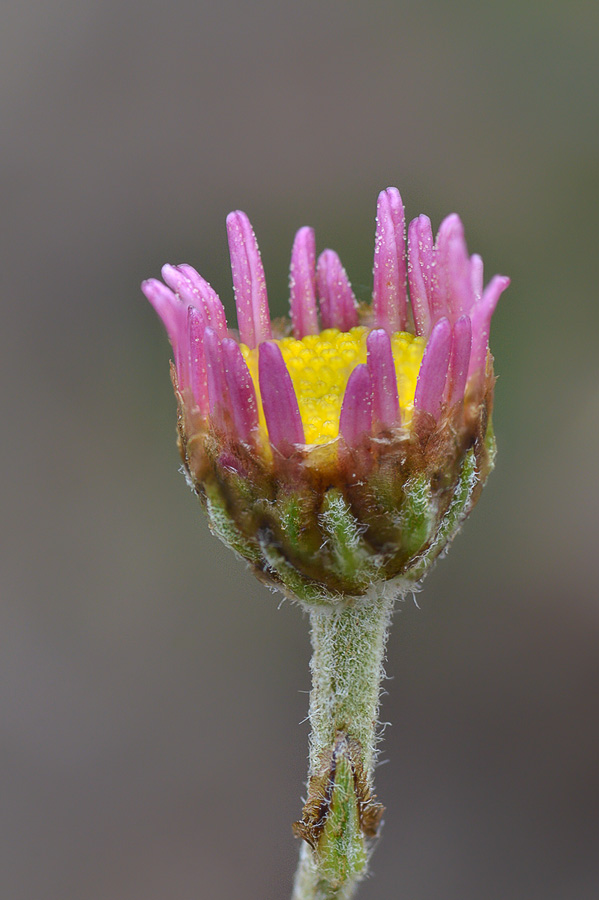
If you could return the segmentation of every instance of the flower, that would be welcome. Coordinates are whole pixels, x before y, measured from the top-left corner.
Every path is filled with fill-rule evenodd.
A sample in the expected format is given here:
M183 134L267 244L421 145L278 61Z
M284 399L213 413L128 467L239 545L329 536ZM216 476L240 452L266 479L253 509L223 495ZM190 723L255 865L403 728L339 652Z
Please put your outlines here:
M493 464L494 441L491 423L494 377L488 342L491 317L509 278L496 275L483 290L483 263L479 255L468 256L461 219L451 214L441 224L434 242L430 219L422 214L408 225L406 252L404 208L397 188L381 191L377 206L372 304L358 304L337 253L326 248L316 260L315 231L305 226L295 236L290 265L290 320L271 323L264 270L255 236L247 216L239 210L228 215L227 224L239 332L229 330L221 301L211 286L189 265L163 266L162 278L145 281L141 287L164 323L173 348L172 379L178 403L179 446L188 479L207 509L212 530L252 566L259 578L310 605L347 603L376 591L399 591L419 581L473 506Z

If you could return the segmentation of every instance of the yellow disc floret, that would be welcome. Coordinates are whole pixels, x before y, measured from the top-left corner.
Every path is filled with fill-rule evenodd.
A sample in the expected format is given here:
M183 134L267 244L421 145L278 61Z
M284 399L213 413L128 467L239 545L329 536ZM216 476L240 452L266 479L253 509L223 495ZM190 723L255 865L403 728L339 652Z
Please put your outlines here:
M358 325L346 333L330 327L316 335L308 335L298 341L290 336L277 341L294 386L307 444L326 444L338 436L341 407L349 376L356 366L367 361L366 340L370 329ZM395 366L402 423L407 423L411 417L417 378L425 346L424 338L404 332L392 334L391 344ZM247 363L255 386L259 407L261 428L266 432L258 379L258 349L251 350L241 343L242 353Z

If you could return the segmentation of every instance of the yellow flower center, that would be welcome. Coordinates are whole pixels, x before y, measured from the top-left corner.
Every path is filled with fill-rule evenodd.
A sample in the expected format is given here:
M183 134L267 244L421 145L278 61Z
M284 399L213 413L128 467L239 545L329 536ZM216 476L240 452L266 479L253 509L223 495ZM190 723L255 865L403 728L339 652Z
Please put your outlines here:
M367 360L366 339L370 329L358 325L346 333L330 327L316 335L309 335L299 340L289 337L276 341L286 364L295 390L307 444L326 444L338 436L341 407L348 379L354 368ZM416 382L425 346L425 339L405 332L397 332L390 337L394 361L403 424L409 422L412 413ZM241 351L248 365L254 384L258 400L261 429L266 437L266 428L260 395L258 375L258 348L251 350L241 343Z

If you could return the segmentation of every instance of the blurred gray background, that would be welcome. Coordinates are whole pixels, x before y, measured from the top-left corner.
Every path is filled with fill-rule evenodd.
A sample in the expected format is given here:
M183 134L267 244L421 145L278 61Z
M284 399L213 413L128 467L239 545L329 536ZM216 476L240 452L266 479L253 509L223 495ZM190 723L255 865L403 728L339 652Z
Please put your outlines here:
M0 591L0 896L15 900L280 900L288 895L298 849L289 825L300 813L307 754L308 623L300 611L272 596L214 539L178 471L167 339L138 285L165 261L194 263L234 311L224 221L229 209L245 208L259 233L274 314L285 312L290 241L299 225L315 225L319 249L332 245L340 254L360 297L369 296L377 190L398 184L411 218L424 210L435 222L454 210L464 219L470 249L484 255L487 277L498 271L513 277L494 320L492 342L498 375L495 422L500 447L497 468L473 517L417 598L403 602L390 638L383 715L387 727L376 788L389 811L362 900L521 900L590 900L599 896L599 752L598 379L599 7L591 2L413 2L330 0L293 2L90 0L12 3L3 6L0 55L2 219L2 519Z

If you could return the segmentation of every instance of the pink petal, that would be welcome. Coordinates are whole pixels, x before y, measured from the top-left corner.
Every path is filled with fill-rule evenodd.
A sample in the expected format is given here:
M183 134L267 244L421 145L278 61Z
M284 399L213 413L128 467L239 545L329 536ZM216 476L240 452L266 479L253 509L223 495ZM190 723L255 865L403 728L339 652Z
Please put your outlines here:
M468 315L474 302L474 293L472 283L472 268L466 245L463 226L459 217L455 215L447 218L446 244L439 249L445 255L444 262L448 306L454 323L463 314Z
M238 344L233 339L227 338L222 342L222 349L224 369L232 417L237 437L244 442L249 441L252 432L258 425L258 410L255 389L251 376Z
M166 283L177 292L183 302L188 305L193 305L202 310L207 324L215 330L220 339L227 337L227 324L224 308L217 294L208 282L190 265L183 264L178 266L166 265L162 267L162 275Z
M203 317L196 307L190 306L187 311L188 321L189 365L189 381L193 397L201 412L206 415L209 410L207 368L204 350L204 336L205 322Z
M270 441L280 452L287 453L291 445L305 443L304 431L297 400L291 379L278 345L272 342L264 342L259 349L259 382L263 408Z
M470 318L464 314L455 324L453 328L451 351L446 387L445 389L447 402L450 407L463 399L466 385L472 340L472 331Z
M317 290L320 306L321 319L323 328L336 328L345 333L358 324L358 315L356 301L346 273L337 254L332 250L327 249L319 256L316 275Z
M384 328L391 333L404 330L406 326L407 313L405 242L405 221L403 205L399 192L396 188L389 188L379 194L377 205L377 219L375 241L373 298L373 307L375 326Z
M476 254L473 254L470 259L471 267L471 280L475 303L479 302L482 296L483 290L483 261L480 255Z
M184 389L188 383L188 350L187 327L187 314L185 306L168 287L156 279L148 279L142 283L142 291L160 317L167 332L172 346L180 389Z
M170 289L157 279L152 278L143 282L141 286L143 293L152 305L162 321L174 349L181 338L181 332L186 322L186 308Z
M372 391L372 414L376 431L385 430L393 428L399 424L400 414L395 366L392 353L390 337L384 329L378 329L370 332L367 338L367 366L371 377Z
M315 270L316 258L314 229L307 227L302 227L295 236L292 252L290 270L290 310L294 336L298 340L306 335L319 333L315 295L316 279Z
M208 326L204 332L204 346L207 368L207 382L209 402L210 418L217 427L224 431L227 424L228 394L225 376L221 344L215 331Z
M434 322L447 315L453 323L462 313L468 313L474 300L471 275L471 266L465 242L463 226L458 214L451 214L440 224L434 251L434 260L431 303Z
M451 348L452 330L448 318L442 318L434 327L425 349L417 381L414 402L415 408L430 414L436 419L439 415L447 374Z
M360 443L366 434L370 434L372 426L372 388L371 377L367 365L362 364L355 367L349 377L345 392L340 415L339 432L349 446L354 447Z
M440 249L439 245L443 243L443 229L444 221L441 225L438 232L433 251L433 263L431 273L431 304L432 320L434 325L441 318L449 316L449 309L447 301L447 291L446 274L444 264L443 255Z
M510 283L510 278L503 276L495 275L485 289L481 299L473 308L471 316L472 324L472 348L468 372L468 378L475 375L480 377L484 375L486 364L491 318L495 309L500 296Z
M257 242L247 215L241 211L234 211L227 216L227 226L231 263L240 337L241 341L252 348L271 337L270 319L264 271Z
M408 230L408 273L411 303L414 319L416 334L427 337L430 333L432 322L432 316L430 300L431 292L431 271L433 263L433 239L430 219L424 215L420 215L417 219L411 220Z

